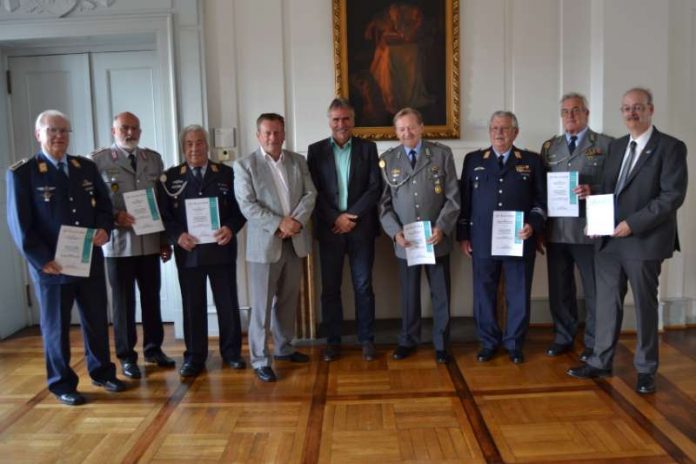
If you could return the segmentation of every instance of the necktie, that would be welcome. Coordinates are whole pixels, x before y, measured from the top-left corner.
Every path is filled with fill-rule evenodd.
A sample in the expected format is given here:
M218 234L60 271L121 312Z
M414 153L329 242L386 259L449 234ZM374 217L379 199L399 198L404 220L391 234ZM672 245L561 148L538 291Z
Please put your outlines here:
M617 195L620 193L624 186L629 173L630 173L632 166L636 153L636 148L637 144L635 141L631 141L628 156L622 168L616 185L615 194Z
M132 153L128 155L128 156L130 163L131 166L134 171L136 171L137 165L137 163L135 155Z
M202 167L194 167L194 176L196 180L200 183L202 183L203 178L202 173Z
M569 152L571 155L574 151L576 147L577 136L574 135L570 137L570 141L568 145Z
M414 168L416 163L416 151L412 149L413 150L410 150L408 154L409 156L411 167Z
M504 155L500 155L499 157L498 155L498 163L499 169L503 169L504 163Z
M61 161L57 163L58 172L59 171L66 179L68 176L67 166L66 163L63 161Z

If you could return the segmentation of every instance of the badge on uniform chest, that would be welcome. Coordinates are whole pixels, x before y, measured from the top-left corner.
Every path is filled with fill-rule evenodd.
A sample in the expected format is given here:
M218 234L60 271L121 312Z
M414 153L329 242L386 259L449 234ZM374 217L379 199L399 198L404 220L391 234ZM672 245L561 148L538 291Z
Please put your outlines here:
M53 195L53 191L57 188L50 186L46 186L42 187L37 187L38 191L42 192L42 195L44 202L50 202L51 199Z

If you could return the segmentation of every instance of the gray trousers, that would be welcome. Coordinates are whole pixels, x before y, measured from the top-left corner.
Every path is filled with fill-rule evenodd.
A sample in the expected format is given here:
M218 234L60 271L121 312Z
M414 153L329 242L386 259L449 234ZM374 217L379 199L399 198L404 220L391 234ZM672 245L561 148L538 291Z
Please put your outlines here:
M450 292L449 254L436 258L436 265L420 265L408 267L406 259L397 259L399 268L402 324L398 343L402 346L412 347L420 344L421 326L421 276L423 268L429 281L433 315L433 327L432 336L434 348L438 350L446 350L449 343Z
M645 260L625 259L615 254L599 252L595 257L595 264L597 284L597 303L596 330L594 352L587 363L593 367L606 369L611 368L622 324L624 298L627 291L627 282L630 282L633 293L636 313L637 344L634 357L634 365L638 373L656 373L658 365L658 293L659 277L662 260Z
M270 314L270 326L274 343L274 355L289 355L295 351L291 343L294 336L296 315L302 271L302 260L295 253L291 240L285 240L280 259L274 263L264 263L248 262L252 310L250 316L248 334L251 364L253 368L257 368L271 365L267 341L268 322Z

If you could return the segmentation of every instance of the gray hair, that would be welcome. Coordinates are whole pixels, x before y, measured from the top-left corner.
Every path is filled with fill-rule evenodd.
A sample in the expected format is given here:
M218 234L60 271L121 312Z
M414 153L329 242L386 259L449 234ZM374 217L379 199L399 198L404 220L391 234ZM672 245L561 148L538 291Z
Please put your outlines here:
M45 119L51 117L58 117L64 119L68 124L71 128L71 122L68 116L58 110L53 109L49 109L42 112L38 115L35 121L35 130L38 131L45 127Z
M577 92L571 92L564 94L561 99L560 102L562 105L566 100L575 99L579 99L582 101L583 105L587 110L588 106L588 102L585 96L584 95Z
M330 116L330 112L334 110L341 109L345 109L350 111L353 118L355 117L355 112L354 108L350 102L346 99L339 97L333 99L329 106L327 110L327 116Z
M116 127L118 119L125 116L131 117L135 119L140 123L140 119L134 114L130 112L126 111L124 111L114 116L112 124L115 128Z
M393 123L395 127L397 120L403 117L408 115L412 115L416 118L418 123L421 125L423 124L423 120L422 115L419 111L413 108L405 107L397 112L393 118Z
M206 142L209 146L209 136L208 132L205 128L200 125L196 124L192 124L185 127L180 133L179 138L179 142L181 150L185 152L184 142L187 135L192 132L200 132L204 133Z
M634 92L638 92L644 94L647 99L647 104L649 105L653 105L653 97L652 93L649 89L642 87L633 87L625 92L623 95L624 98L627 94Z
M512 126L515 128L519 128L518 121L516 116L513 112L509 111L502 110L498 110L493 113L490 118L489 123L489 128L494 118L495 119L497 117L501 117L510 118L512 122Z

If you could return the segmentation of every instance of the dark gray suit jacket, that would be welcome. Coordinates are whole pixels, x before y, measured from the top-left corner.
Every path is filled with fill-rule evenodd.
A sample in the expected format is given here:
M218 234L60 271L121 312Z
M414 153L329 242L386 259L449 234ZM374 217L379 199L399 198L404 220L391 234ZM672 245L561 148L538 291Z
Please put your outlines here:
M624 258L642 260L661 260L671 257L674 250L679 250L677 230L677 210L682 204L685 198L688 180L688 175L686 158L687 150L685 145L682 141L660 132L655 127L652 136L631 171L622 190L615 200L615 224L625 220L633 231L630 236L623 238L603 237L598 244L599 251L619 254ZM630 137L627 135L610 143L608 158L605 162L601 193L614 193L622 162Z
M381 179L379 171L376 143L352 136L350 169L348 179L348 199L346 212L358 216L356 227L349 234L368 238L377 236L379 232L377 205L381 192ZM317 238L321 241L334 235L331 230L338 216L344 212L339 210L338 199L338 184L336 166L331 142L328 138L309 145L307 160L312 179L317 190L317 199L314 214L315 222L314 227Z

